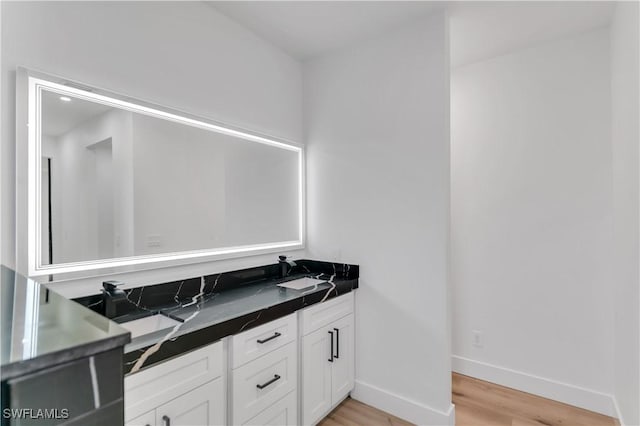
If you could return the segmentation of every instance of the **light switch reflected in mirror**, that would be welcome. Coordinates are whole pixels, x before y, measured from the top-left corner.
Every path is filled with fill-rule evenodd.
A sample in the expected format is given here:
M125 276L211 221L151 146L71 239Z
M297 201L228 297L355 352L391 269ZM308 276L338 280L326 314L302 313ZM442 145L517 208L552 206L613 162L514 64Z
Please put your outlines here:
M138 259L146 262L165 258L169 255L187 257L194 252L250 252L252 247L302 244L302 149L233 130L216 132L218 126L170 114L163 116L161 112L126 102L122 105L91 98L89 93L68 93L46 81L39 89L39 129L38 218L37 234L39 264L35 269L54 270L56 266L91 264L98 267L118 259Z

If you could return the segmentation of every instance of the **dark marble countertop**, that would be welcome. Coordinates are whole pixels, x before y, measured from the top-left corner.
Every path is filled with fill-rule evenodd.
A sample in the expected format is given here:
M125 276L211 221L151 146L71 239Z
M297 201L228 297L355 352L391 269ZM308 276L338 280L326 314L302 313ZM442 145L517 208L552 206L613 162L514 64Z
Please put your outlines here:
M167 283L127 289L127 305L114 320L120 323L160 313L180 322L166 329L135 337L125 348L125 373L131 374L164 360L284 316L303 308L349 292L358 287L359 269L357 265L340 264L299 259L285 278L280 278L278 264L235 271ZM318 278L316 285L302 290L284 289L277 284L305 277ZM98 311L104 307L98 295L82 298L77 301Z
M176 337L193 331L267 309L286 302L318 293L326 293L333 287L326 280L319 280L316 287L300 290L287 289L278 287L279 280L249 285L216 293L209 293L195 303L177 307L173 306L158 310L163 314L184 324L171 336ZM137 337L126 347L125 352L131 352L140 348L156 343L155 333Z
M1 348L0 352L2 381L23 375L44 368L88 356L124 345L130 342L130 333L116 323L58 294L42 285L15 272L5 266L1 266L0 302L1 306L0 332Z

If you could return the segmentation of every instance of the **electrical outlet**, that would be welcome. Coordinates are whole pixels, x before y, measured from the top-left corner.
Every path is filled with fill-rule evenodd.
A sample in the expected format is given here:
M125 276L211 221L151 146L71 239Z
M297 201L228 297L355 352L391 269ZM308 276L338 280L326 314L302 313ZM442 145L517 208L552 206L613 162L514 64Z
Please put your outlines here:
M158 247L162 246L162 239L160 235L148 235L147 238L147 247Z
M472 330L472 344L474 347L481 348L483 347L483 335L482 331L478 330Z

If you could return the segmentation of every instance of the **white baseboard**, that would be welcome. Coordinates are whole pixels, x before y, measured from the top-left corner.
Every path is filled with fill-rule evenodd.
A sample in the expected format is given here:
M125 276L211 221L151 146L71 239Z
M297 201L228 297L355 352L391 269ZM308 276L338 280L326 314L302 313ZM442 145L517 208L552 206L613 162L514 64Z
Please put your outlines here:
M616 401L612 395L534 375L458 356L452 356L452 371L469 376L554 400L585 409L609 416L619 418Z
M356 380L354 389L351 393L352 398L403 419L418 425L441 426L455 426L455 408L452 403L446 412L439 411L420 403L382 389L370 384Z
M627 426L627 425L624 421L621 411L616 398L614 397L613 396L613 401L614 409L616 414L614 415L618 420L620 424L620 426Z

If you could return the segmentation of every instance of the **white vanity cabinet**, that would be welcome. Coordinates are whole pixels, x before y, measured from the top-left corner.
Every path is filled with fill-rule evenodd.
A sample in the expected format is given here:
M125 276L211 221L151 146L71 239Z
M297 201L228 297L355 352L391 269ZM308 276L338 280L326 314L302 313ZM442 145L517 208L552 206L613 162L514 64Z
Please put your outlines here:
M155 365L125 378L125 426L263 425L293 426L301 423L305 425L315 424L325 416L352 391L354 384L354 296L352 292L228 337L223 340Z
M230 425L256 425L275 424L283 426L295 425L297 421L298 387L298 355L297 318L295 313L233 336L231 346L230 363L232 367L230 380L231 410Z
M224 392L222 378L218 378L194 389L148 412L125 423L128 426L169 426L220 425L224 425L224 409L219 402L224 399Z
M308 308L301 312L301 329L303 334L301 351L302 376L301 380L302 386L301 394L302 424L307 425L317 424L330 410L341 402L351 391L354 385L354 337L353 292Z
M225 425L226 394L223 373L225 367L223 345L221 341L172 359L132 375L125 377L125 426L181 426L204 425Z

